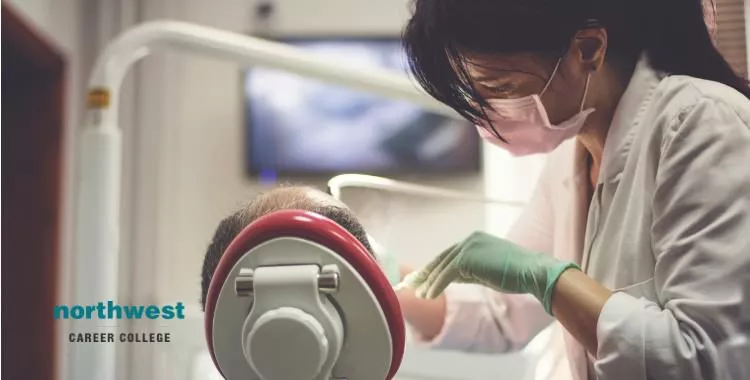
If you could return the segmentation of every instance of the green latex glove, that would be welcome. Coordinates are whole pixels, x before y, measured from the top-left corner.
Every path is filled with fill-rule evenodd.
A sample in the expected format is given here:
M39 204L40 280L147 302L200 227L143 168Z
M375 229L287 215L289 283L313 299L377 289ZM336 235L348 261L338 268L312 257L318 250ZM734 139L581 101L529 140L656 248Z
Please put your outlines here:
M437 298L451 282L480 284L504 293L530 293L542 302L546 311L551 314L551 308L553 289L560 275L569 268L580 268L574 263L560 261L549 255L528 250L501 238L482 232L474 232L466 239L443 252L424 268L407 276L398 287L409 287L415 289L418 297L427 298Z

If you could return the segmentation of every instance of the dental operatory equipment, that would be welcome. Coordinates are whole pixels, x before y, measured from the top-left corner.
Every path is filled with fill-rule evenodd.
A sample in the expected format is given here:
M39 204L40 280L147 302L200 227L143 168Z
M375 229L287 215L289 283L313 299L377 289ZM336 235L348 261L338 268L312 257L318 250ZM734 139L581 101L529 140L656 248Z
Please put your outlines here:
M440 114L457 117L455 112L424 94L403 74L373 69L362 70L342 63L315 56L285 45L230 32L181 22L157 21L142 24L124 32L109 44L97 60L89 80L86 119L79 139L76 199L74 270L91 275L79 277L74 288L75 298L81 302L93 302L117 296L118 273L121 188L122 133L118 123L118 95L124 76L137 61L155 52L174 50L219 58L245 65L261 66L283 70L391 98L408 101ZM70 377L79 380L114 379L115 346L75 347L69 354Z
M377 262L357 239L336 223L315 213L293 210L285 210L264 216L244 229L227 248L211 280L206 303L205 329L211 355L217 368L227 380L251 379L274 380L318 380L341 379L373 380L390 379L395 375L403 356L405 341L404 320L395 294Z

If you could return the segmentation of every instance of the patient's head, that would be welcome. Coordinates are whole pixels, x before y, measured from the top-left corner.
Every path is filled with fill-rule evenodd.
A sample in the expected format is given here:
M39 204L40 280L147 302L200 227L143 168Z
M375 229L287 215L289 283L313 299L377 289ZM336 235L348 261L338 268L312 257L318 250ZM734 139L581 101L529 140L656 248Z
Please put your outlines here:
M300 186L282 186L261 194L220 222L208 247L204 260L202 271L202 287L201 304L205 307L206 297L211 280L223 253L236 236L247 226L262 216L277 211L291 209L298 209L314 212L332 220L347 230L365 246L369 252L373 253L367 237L362 226L347 206L338 200L319 190L310 187Z

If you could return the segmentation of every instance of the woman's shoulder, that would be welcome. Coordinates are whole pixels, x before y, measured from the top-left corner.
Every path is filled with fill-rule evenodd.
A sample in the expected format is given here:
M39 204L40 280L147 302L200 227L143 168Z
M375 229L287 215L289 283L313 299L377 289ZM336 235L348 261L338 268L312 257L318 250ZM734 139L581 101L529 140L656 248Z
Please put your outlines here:
M683 142L688 135L693 142L714 141L736 132L744 134L750 130L750 100L737 90L721 83L683 75L673 75L662 78L654 92L652 101L649 102L646 120L639 120L644 126L637 135L637 139L645 140L656 150L661 151L680 135Z
M692 112L706 108L718 108L735 113L750 126L750 99L735 89L727 85L717 82L684 75L671 75L663 78L656 89L652 109L659 111L658 115L666 120L683 121L684 117Z

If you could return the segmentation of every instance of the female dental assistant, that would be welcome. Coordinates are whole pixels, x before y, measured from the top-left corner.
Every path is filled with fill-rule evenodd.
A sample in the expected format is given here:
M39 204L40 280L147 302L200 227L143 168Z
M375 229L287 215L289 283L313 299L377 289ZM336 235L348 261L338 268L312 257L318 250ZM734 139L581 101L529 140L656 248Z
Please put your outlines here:
M407 318L418 331L446 346L500 351L523 343L551 315L565 327L567 353L574 379L716 379L718 370L717 345L736 330L741 303L750 301L740 285L750 274L750 89L745 80L736 75L712 44L700 0L418 0L403 37L413 73L426 91L476 124L478 133L487 141L516 155L551 153L534 196L507 240L478 231L441 253L433 262L403 280L423 301L402 290L400 295ZM452 282L485 285L459 297L445 288Z

